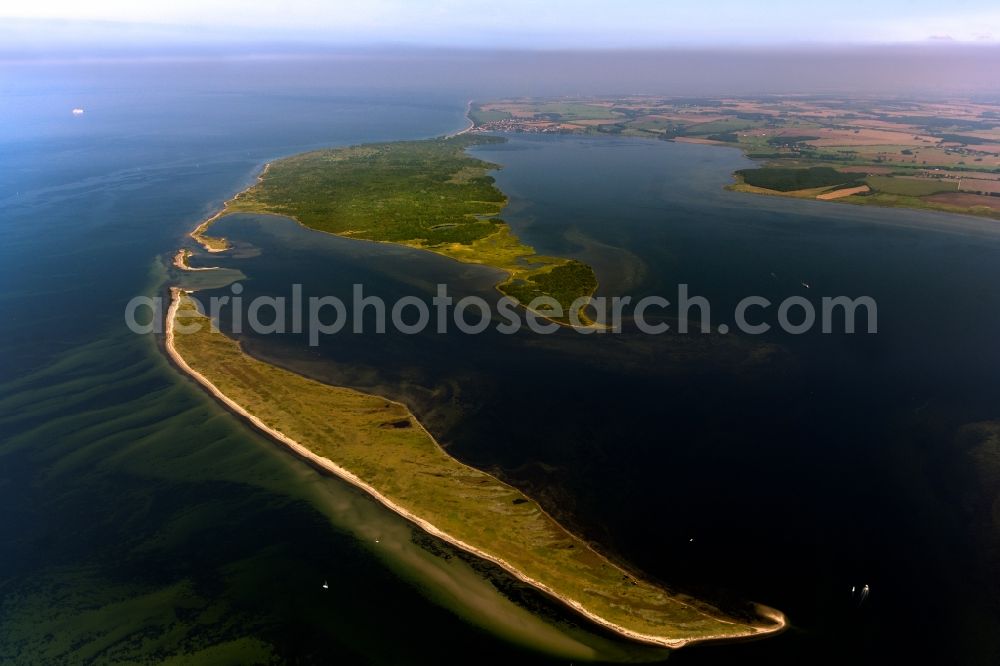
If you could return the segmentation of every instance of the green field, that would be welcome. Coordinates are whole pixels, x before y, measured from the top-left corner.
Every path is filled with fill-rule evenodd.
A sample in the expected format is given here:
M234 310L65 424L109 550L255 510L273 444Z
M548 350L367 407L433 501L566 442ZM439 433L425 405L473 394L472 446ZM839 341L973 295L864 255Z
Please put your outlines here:
M764 122L735 118L730 119L723 119L690 125L683 130L683 134L687 136L743 131L764 125Z
M484 264L507 271L509 278L497 286L499 291L528 305L527 294L557 298L565 314L555 320L568 324L572 301L591 296L598 283L590 267L570 259L539 255L510 232L509 226L498 216L508 201L487 172L498 167L464 152L470 146L501 142L500 138L469 135L448 138L363 145L309 152L273 162L258 183L228 202L219 217L234 213L265 213L289 216L309 228L350 238L396 243L435 252L466 263ZM226 248L225 240L205 236L212 221L200 226L193 235L202 243L217 250ZM568 268L553 275L546 275L562 265Z
M820 139L820 136L810 135L784 135L771 137L766 140L769 145L781 145L803 143Z
M866 178L867 184L876 192L916 197L924 196L944 192L952 192L957 191L957 182L950 180L881 176L870 176Z
M676 121L660 118L644 118L636 120L630 121L625 124L626 128L652 131L657 132L670 131L675 132L679 130L680 126Z
M788 192L823 187L831 187L840 185L863 184L863 180L858 174L842 173L831 167L792 168L776 167L762 167L751 169L744 169L736 172L746 184L760 188L782 192Z
M477 106L473 106L468 113L469 118L477 125L489 122L501 121L511 118L511 113L503 111L484 110Z
M848 197L837 201L850 204L871 205L886 207L899 207L987 217L1000 220L1000 211L984 206L967 206L950 204L931 200L927 197L911 196L879 192L859 197Z
M534 112L541 114L554 114L566 121L600 119L621 119L621 114L612 111L608 106L569 102L551 102L539 105Z
M566 531L527 496L487 474L463 464L446 454L403 404L354 390L326 385L250 357L241 350L239 344L222 333L212 331L207 318L194 311L190 297L177 290L179 307L173 318L178 328L199 330L174 335L174 348L189 366L202 375L230 399L274 429L358 477L390 501L450 536L494 558L563 598L577 603L588 613L630 631L640 633L662 643L755 634L778 628L776 624L756 626L751 620L728 616L714 607L644 582L596 553L587 543Z
M706 135L705 138L710 140L723 142L727 142L734 143L739 142L739 137L736 133L730 132L724 132L726 133L714 134Z

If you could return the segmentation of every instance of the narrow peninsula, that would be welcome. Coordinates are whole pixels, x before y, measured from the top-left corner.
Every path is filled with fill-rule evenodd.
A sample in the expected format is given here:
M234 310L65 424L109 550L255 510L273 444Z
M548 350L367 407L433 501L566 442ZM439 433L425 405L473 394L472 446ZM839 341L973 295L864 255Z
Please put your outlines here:
M196 310L193 300L175 286L166 322L166 349L172 360L223 404L305 460L361 488L378 501L431 534L495 564L604 627L630 639L674 649L696 642L763 636L784 629L785 619L777 610L757 606L758 618L735 618L706 603L668 591L644 581L600 555L584 541L564 529L533 500L493 476L452 459L403 404L379 396L324 384L248 356L236 341L211 328L208 318Z
M462 262L490 266L508 273L496 289L527 307L539 297L553 298L558 307L540 300L533 311L566 326L574 323L569 314L575 312L577 324L591 325L584 308L598 286L592 267L573 259L541 255L518 239L499 215L508 201L487 172L500 167L466 154L467 147L505 141L500 137L460 134L444 138L373 144L313 151L268 163L257 182L224 204L224 208L197 227L191 234L208 252L220 252L229 246L225 239L208 235L213 222L232 213L261 213L288 216L308 228L354 239L394 243L434 252Z

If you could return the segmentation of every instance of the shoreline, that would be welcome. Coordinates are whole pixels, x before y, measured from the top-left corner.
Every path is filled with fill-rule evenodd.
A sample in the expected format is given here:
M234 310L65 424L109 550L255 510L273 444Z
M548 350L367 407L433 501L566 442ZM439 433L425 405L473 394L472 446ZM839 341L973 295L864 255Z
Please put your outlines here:
M756 603L755 608L760 617L770 619L776 624L772 627L752 627L753 631L738 635L712 635L694 638L671 639L637 632L618 625L589 611L580 603L555 591L548 586L528 576L503 559L460 540L394 502L355 474L331 461L314 453L307 447L271 427L221 391L206 377L190 366L174 346L174 322L180 303L180 294L193 292L177 287L170 287L171 302L166 314L164 344L169 359L183 372L200 384L208 393L231 411L310 464L332 474L362 490L381 504L426 532L480 558L491 562L523 582L546 594L596 624L620 636L643 643L671 649L675 649L697 643L750 640L780 633L788 627L787 617L778 610ZM424 434L440 448L440 444L406 406L401 404ZM616 568L621 568L594 550L593 552ZM554 523L564 530L560 524L552 519Z
M462 135L469 132L476 127L475 123L469 116L474 99L469 99L466 104L465 117L468 122L468 126L458 131L446 135L442 138L451 138Z
M229 208L231 203L236 200L246 191L263 181L272 165L268 161L257 175L254 183L242 189L229 199L225 200L220 210L198 224L188 235L206 250L211 253L218 253L226 251L231 248L226 238L213 238L205 235L209 228L218 220L230 213ZM216 243L212 243L213 239Z
M193 267L188 264L188 259L195 253L187 248L182 248L173 256L172 265L179 270L186 271L211 271L218 270L218 267Z

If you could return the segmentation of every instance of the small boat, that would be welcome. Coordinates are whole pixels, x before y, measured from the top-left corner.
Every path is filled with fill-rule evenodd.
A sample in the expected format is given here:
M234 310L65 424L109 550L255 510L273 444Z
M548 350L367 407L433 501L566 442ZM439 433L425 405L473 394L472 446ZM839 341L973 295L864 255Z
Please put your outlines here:
M808 289L812 287L807 283L803 282L802 282L799 283L804 287Z
M75 115L82 115L84 114L84 110L85 109L77 107L79 108L73 108L72 110L72 114Z
M323 585L322 586L323 589L329 589L329 586L327 581L324 581Z

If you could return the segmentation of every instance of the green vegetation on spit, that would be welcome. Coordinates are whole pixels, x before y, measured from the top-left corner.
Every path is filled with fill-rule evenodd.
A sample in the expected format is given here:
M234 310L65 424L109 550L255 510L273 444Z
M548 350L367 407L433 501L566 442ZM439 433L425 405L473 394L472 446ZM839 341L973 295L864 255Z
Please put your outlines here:
M860 205L872 205L886 207L899 207L984 216L1000 219L1000 208L970 204L964 205L960 197L954 204L949 200L936 198L932 195L959 194L958 183L954 179L912 177L904 175L870 175L842 172L830 167L821 166L806 168L780 167L764 167L735 171L737 183L729 186L730 190L799 198L828 198L833 192L843 192L844 196L835 198L839 202ZM977 200L983 197L970 197Z
M563 311L540 307L536 311L560 323L568 323L574 300L580 323L588 323L581 306L594 292L598 284L591 267L571 259L538 255L531 247L521 242L498 215L508 201L487 173L498 166L465 154L466 147L504 141L497 137L460 135L448 138L373 144L308 152L270 163L257 183L227 202L223 210L197 228L192 235L209 250L218 251L227 248L225 240L205 235L212 223L224 215L235 213L265 213L289 216L309 228L350 238L395 243L435 252L462 262L493 266L508 273L508 278L497 286L499 291L527 305L537 296L555 297Z
M768 619L734 618L703 602L670 592L639 579L598 554L586 542L566 531L532 500L514 488L449 456L404 405L373 394L327 385L250 357L231 338L210 328L208 318L194 310L193 300L177 288L168 318L168 349L180 366L231 407L238 406L259 427L307 459L361 487L388 506L434 534L499 565L605 626L632 638L675 648L692 641L759 635L780 630L785 622L778 612L761 609Z
M744 169L736 172L748 185L780 192L785 192L809 189L820 187L831 187L840 185L851 186L863 184L863 179L857 174L850 174L842 173L830 167L792 168L770 167L762 167L753 169Z

